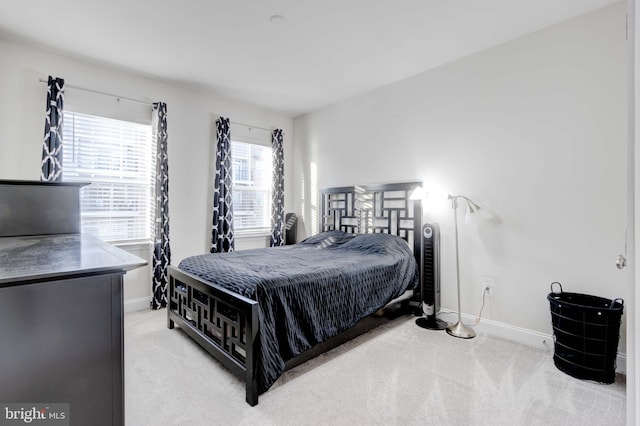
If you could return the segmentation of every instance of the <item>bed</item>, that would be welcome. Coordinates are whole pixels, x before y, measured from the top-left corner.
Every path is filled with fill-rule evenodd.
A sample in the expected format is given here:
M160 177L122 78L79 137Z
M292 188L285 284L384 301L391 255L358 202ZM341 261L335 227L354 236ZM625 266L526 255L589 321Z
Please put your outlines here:
M181 261L178 267L169 267L169 287L168 328L176 325L246 383L246 402L253 406L258 403L258 395L268 390L283 372L384 322L387 317L383 313L388 311L395 315L420 310L419 279L419 240L422 214L420 202L411 200L409 195L420 182L409 182L383 185L331 188L321 191L319 233L297 244L279 247L192 256Z

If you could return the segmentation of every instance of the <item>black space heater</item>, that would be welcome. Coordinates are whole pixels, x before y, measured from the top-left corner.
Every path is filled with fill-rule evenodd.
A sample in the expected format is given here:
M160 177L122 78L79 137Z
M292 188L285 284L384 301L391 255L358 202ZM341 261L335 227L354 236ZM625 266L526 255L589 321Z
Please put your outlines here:
M440 234L438 224L430 224L428 223L423 225L421 235L420 279L423 316L416 320L416 324L423 328L434 330L444 330L448 325L448 323L437 318L437 315L440 309Z

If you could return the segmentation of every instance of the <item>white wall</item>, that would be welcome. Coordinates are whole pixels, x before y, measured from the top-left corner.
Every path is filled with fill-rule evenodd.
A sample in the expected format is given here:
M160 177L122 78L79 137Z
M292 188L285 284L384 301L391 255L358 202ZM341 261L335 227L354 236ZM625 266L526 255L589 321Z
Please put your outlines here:
M39 179L39 167L44 126L44 115L46 99L46 85L38 81L50 75L65 78L67 84L83 87L146 101L163 101L167 103L168 113L170 196L170 233L173 264L177 264L183 257L208 251L211 234L210 224L212 196L212 169L210 160L215 136L215 120L219 115L230 117L232 121L268 128L282 128L284 132L285 164L292 164L292 119L285 115L230 101L215 95L187 90L139 75L86 62L28 46L0 39L0 154L0 179ZM125 285L125 299L130 302L144 301L149 294L148 269L127 274ZM68 104L86 103L91 94L69 88L64 95ZM114 99L95 96L109 114L118 115L118 102ZM285 191L292 191L292 168L285 167ZM146 247L133 247L133 254L146 255ZM290 209L290 200L286 200L285 208Z
M627 296L626 277L614 267L616 255L624 252L625 219L626 85L625 5L619 3L352 99L295 119L295 209L301 216L300 234L317 232L317 188L418 179L454 194L464 194L494 212L497 220L459 230L463 312L477 316L481 303L480 277L489 276L496 278L496 296L488 301L482 317L543 333L551 333L549 305L546 299L551 281L561 281L565 291L594 294L610 298ZM424 219L439 222L442 234L442 307L456 310L455 271L452 210L447 206L430 212ZM620 349L624 352L624 327Z

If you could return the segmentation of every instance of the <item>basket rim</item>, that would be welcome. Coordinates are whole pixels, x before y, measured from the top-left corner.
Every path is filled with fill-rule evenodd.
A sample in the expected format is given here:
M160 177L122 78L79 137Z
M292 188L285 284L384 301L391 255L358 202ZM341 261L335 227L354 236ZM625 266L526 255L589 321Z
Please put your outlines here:
M624 306L618 299L611 299L580 293L566 292L556 293L552 292L547 295L547 300L551 303L563 303L563 304L584 309L589 309L613 311L622 311ZM571 296L586 297L609 304L609 306L593 306L576 303L561 299L564 296Z

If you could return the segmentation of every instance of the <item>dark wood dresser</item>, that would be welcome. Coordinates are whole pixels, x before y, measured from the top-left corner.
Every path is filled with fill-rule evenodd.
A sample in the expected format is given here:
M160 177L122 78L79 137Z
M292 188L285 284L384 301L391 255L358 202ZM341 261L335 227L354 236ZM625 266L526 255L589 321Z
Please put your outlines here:
M80 233L79 184L0 180L0 404L19 403L27 410L38 404L68 404L70 425L124 425L123 278L126 271L145 265L146 261L93 237Z

